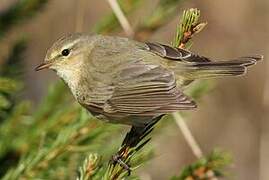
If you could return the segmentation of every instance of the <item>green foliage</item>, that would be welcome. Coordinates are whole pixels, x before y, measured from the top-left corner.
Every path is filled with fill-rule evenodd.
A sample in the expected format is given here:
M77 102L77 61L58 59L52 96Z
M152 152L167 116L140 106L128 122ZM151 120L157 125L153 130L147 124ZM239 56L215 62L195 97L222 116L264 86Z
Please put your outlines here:
M184 48L187 48L191 46L187 44L194 34L196 34L200 32L206 25L206 23L199 23L200 14L200 10L196 9L191 9L183 11L183 15L181 17L179 26L178 26L174 42L173 41L173 46L175 47L186 46L186 45L188 46Z
M77 180L86 180L95 179L93 178L100 169L100 165L99 165L101 157L97 154L91 154L87 157L86 157L84 161L82 166L79 169L79 174L77 178Z
M16 150L12 148L13 144L13 138L16 138L17 133L13 126L16 126L14 119L22 119L25 112L29 110L27 102L18 102L18 93L22 88L22 83L20 80L21 74L21 70L22 55L25 48L25 41L18 40L13 47L12 51L5 62L1 65L0 74L0 138L0 165L1 163L0 170L0 177L7 171L10 166L17 163L19 156Z
M23 53L26 49L27 41L25 38L20 38L22 39L17 40L13 46L9 56L7 58L1 65L0 70L0 76L8 77L14 79L20 80L21 76L22 78L23 68L23 62L24 56L23 58Z
M225 173L223 171L224 168L231 163L231 156L227 153L219 150L215 150L207 156L200 159L196 162L184 168L179 176L175 176L170 179L173 180L210 180L216 178L223 177Z
M21 78L23 66L22 65L23 57L23 53L26 47L26 42L24 39L20 39L13 45L12 50L6 61L1 65L0 72L0 122L4 120L12 110L14 108L18 98L18 93L22 88L23 86L21 82Z
M81 112L77 112L74 120L66 125L60 130L57 135L41 129L38 130L43 132L43 138L41 135L41 142L32 147L28 154L21 160L20 164L25 165L22 167L18 166L18 167L8 173L5 178L8 179L16 179L20 177L24 177L27 179L31 178L44 177L48 176L56 178L60 164L69 163L70 154L73 154L68 151L76 151L76 149L84 148L84 152L88 150L93 149L100 143L103 136L101 129L94 127L98 124L94 121L89 120L89 117L84 110L80 110ZM56 168L51 169L51 172L45 171L43 170L54 167ZM67 173L63 175L67 178L71 175ZM107 129L103 127L107 132L111 131L111 128Z
M18 23L31 17L36 13L46 4L48 0L18 0L17 2L8 9L0 13L0 38L13 26Z
M19 88L17 84L17 81L14 80L9 78L0 78L0 91L3 93L11 93L17 91Z
M84 161L82 165L79 169L79 174L77 178L77 180L97 180L101 179L105 180L120 179L139 179L137 176L133 175L129 175L127 171L121 165L117 164L113 165L112 163L107 163L107 161L102 161L101 157L97 154L90 154ZM133 171L142 166L145 162L153 157L153 153L152 149L148 148L144 148L143 152L138 149L134 148L129 151L129 153L128 158L123 161L128 164L131 165Z
M76 154L82 156L89 151L102 153L102 147L104 147L106 143L106 139L113 137L117 140L114 133L119 130L120 127L103 123L92 119L86 112L76 105L66 104L67 94L62 91L63 84L57 84L50 89L49 94L44 100L35 113L28 115L23 119L17 118L22 116L23 110L16 110L16 115L1 127L1 137L6 137L0 140L0 145L6 149L0 153L0 155L4 155L8 152L16 150L23 157L16 168L11 170L5 175L5 179L16 179L20 177L30 178L45 177L56 178L62 171L60 171L69 167L65 166L73 162L72 156ZM75 163L73 169L75 171L68 171L70 173L60 174L62 177L69 177L76 172L76 166L79 165ZM115 148L112 143L111 145L110 151L103 151L107 153L106 158L107 159ZM54 107L61 106L61 110L55 111ZM75 161L79 162L80 158Z

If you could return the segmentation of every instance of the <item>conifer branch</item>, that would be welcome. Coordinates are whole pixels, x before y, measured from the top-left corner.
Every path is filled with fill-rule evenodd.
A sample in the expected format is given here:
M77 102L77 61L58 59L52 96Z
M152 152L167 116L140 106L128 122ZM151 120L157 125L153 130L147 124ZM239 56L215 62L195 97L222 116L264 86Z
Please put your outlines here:
M100 168L100 163L101 159L98 154L90 154L84 161L82 166L79 169L79 174L76 180L91 180L98 171Z
M200 10L191 8L192 9L186 10L184 10L180 20L180 23L177 29L175 38L173 44L174 47L185 48L189 48L190 46L191 45L187 45L190 41L193 36L203 30L207 23L203 22L201 23L199 22L200 14Z
M226 174L223 170L226 166L230 164L232 160L230 154L227 153L219 150L214 150L214 151L209 154L209 155L199 159L198 161L184 168L179 176L175 176L170 179L171 180L216 180L225 176Z

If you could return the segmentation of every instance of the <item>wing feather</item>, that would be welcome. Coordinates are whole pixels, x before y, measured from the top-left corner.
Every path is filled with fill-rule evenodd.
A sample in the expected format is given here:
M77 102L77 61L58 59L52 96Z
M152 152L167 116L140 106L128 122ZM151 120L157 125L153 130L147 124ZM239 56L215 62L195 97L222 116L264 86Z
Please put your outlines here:
M124 70L123 70L118 79L118 83L114 90L112 97L105 103L104 110L110 113L126 113L130 115L133 114L140 116L151 115L163 114L172 112L178 110L188 109L192 109L196 107L196 103L182 93L176 86L175 78L173 73L159 66L148 66L144 64L136 64ZM137 68L137 73L133 74L128 74L128 79L126 76L126 71L132 71Z
M148 50L162 57L172 60L178 61L195 62L210 62L210 59L207 58L203 56L200 56L184 49L180 48L176 48L169 46L157 43L153 43L147 42L146 45L148 46Z

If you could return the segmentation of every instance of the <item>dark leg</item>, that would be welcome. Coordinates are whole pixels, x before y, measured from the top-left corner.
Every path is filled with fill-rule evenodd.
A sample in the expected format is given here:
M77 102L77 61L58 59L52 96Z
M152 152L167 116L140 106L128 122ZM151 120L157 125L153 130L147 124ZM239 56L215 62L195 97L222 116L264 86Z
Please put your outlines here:
M144 140L147 135L151 133L153 129L155 124L160 120L162 116L159 117L154 119L149 123L144 126L139 127L133 126L132 126L130 130L126 135L121 146L120 150L116 154L112 156L112 164L114 165L118 164L122 166L128 172L129 176L131 172L130 166L127 164L129 163L125 161L128 157L132 155L133 152L139 150L150 141L151 138L146 138L148 139ZM134 147L134 151L129 151L131 149L133 149Z

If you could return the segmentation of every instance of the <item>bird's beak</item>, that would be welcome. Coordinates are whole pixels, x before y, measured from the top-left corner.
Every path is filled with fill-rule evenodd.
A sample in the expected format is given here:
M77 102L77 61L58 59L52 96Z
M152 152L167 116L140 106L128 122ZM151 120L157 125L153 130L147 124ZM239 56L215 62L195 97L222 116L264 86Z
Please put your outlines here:
M39 65L35 68L35 71L38 71L49 68L52 64L51 62L46 62L44 63L43 63Z

